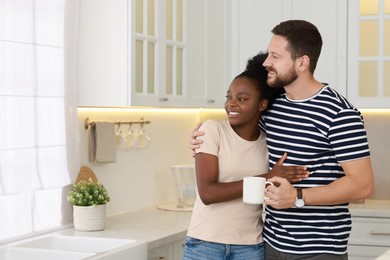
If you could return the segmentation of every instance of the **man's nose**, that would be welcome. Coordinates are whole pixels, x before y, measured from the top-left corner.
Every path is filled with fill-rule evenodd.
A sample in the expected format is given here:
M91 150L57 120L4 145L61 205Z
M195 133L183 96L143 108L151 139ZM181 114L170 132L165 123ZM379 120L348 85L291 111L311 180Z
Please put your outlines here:
M265 67L268 67L269 65L269 58L267 57L263 63L262 65Z

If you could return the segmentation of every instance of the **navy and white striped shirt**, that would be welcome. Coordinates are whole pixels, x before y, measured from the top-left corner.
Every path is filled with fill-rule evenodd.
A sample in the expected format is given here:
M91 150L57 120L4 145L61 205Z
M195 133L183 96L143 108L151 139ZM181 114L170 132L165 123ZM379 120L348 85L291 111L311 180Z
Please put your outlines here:
M284 95L278 98L264 117L264 121L260 124L267 134L267 143L271 169L282 156L284 152L289 153L284 165L297 165L306 166L310 173L309 177L292 186L306 188L326 185L344 176L340 162L364 158L370 156L367 138L362 116L347 100L330 87L326 86L318 93L309 99L297 101L290 100ZM264 240L277 250L287 253L302 254L315 254L319 253L342 254L347 253L347 244L351 228L351 218L348 208L348 204L340 205L318 206L306 206L302 208L292 208L280 210L267 206L264 233Z

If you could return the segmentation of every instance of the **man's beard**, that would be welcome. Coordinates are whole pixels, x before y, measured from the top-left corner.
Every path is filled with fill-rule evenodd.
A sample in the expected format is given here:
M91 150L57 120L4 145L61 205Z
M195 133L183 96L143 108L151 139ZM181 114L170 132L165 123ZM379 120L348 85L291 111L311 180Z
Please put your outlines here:
M267 84L268 82L269 86L277 88L282 88L289 85L294 82L297 78L298 76L296 72L295 72L293 68L292 67L288 74L280 76L277 73L274 69L269 69L269 71L271 71L275 72L275 77L273 81L271 82L268 78L267 80Z

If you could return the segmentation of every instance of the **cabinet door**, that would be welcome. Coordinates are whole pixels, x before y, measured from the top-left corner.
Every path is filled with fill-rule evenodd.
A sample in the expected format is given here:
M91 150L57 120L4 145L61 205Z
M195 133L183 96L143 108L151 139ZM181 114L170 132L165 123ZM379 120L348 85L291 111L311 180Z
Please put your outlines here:
M154 249L148 250L148 260L169 260L173 259L173 244L171 243L168 244Z
M187 54L187 40L186 36L187 32L184 27L187 19L187 6L183 0L172 1L166 0L132 0L131 17L129 25L131 29L131 57L129 74L130 75L129 85L131 89L132 101L132 105L144 105L165 107L167 106L171 107L175 106L182 107L188 106L189 101L187 87L185 65Z
M387 17L390 13L389 9L388 2L384 0L371 1L353 0L349 0L348 15L349 19L348 24L348 96L356 106L363 108L390 108L390 46L389 42L390 38L390 23Z
M244 69L248 59L256 54L260 51L266 51L268 46L269 41L272 36L271 30L278 24L283 21L291 19L303 19L313 23L319 30L323 38L323 43L322 52L315 73L316 78L320 81L328 83L342 94L346 96L346 54L347 34L346 30L347 26L347 0L284 0L268 1L246 0L244 1L235 1L236 7L232 8L237 13L232 16L233 20L237 20L237 31L232 33L236 37L231 41L233 42L232 55L232 71L237 74Z
M127 80L127 59L128 55L127 48L127 0L116 0L114 5L112 0L82 0L80 4L79 33L78 58L78 72L79 106L124 106L128 105L129 94Z
M353 225L349 241L350 245L361 245L365 246L369 245L376 246L390 247L390 219L384 218L367 218L353 217L352 220Z
M188 68L188 82L191 106L194 107L212 107L223 108L226 93L231 79L227 76L229 72L230 57L228 51L230 48L230 43L228 39L230 23L229 17L230 1L222 0L215 0L211 1L203 0L189 0L187 3L191 11L188 15Z
M173 259L176 260L181 260L183 256L183 252L185 243L185 238L178 240L174 242L173 243Z
M251 0L240 1L233 1L232 14L232 33L231 37L232 47L231 53L232 61L230 65L232 73L231 75L231 79L240 73L245 69L248 59L254 56L261 51L267 51L269 41L272 36L271 29L285 19L284 1L282 0L265 1Z
M347 24L348 20L347 15L347 0L318 0L314 1L306 0L290 0L286 2L291 5L291 19L304 19L316 25L322 37L323 43L321 54L315 72L316 79L322 82L327 83L341 94L345 96L347 95L346 83L347 83L347 62L346 58L347 52Z
M351 260L371 260L375 259L382 254L388 250L388 248L387 247L369 246L364 246L358 245L360 246L352 245L348 245L348 259Z

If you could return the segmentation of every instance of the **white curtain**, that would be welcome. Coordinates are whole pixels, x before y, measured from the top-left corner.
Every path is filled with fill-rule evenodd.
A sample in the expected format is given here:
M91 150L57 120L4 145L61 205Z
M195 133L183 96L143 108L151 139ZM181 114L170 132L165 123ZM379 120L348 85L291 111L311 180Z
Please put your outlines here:
M62 227L71 222L71 207L65 198L79 166L76 103L76 54L78 5L77 0L0 0L0 242L31 235Z

